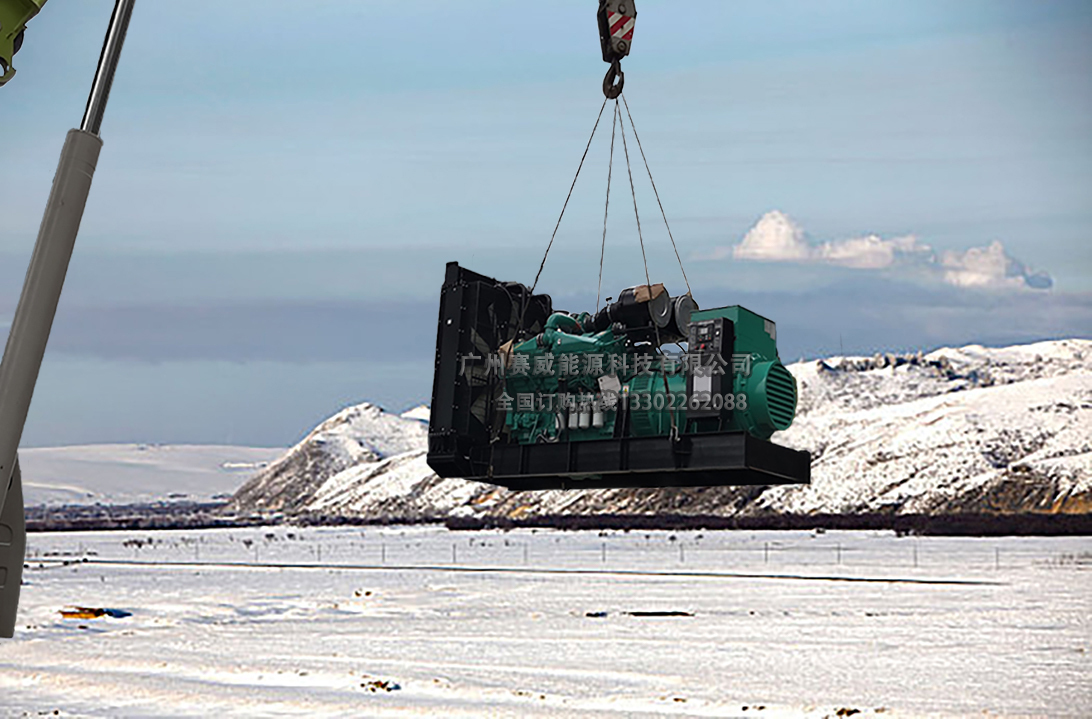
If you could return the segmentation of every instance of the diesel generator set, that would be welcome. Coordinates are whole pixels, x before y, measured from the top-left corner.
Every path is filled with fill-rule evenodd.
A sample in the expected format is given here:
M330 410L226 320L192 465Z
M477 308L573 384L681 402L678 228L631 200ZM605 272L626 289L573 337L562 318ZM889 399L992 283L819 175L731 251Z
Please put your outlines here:
M771 443L770 436L792 425L797 403L797 382L778 357L775 323L740 306L700 309L689 294L672 297L661 284L627 287L595 313L555 310L549 294L534 294L523 284L492 279L449 262L440 299L427 463L441 476L476 479L518 489L739 485L806 483L811 479L809 454Z

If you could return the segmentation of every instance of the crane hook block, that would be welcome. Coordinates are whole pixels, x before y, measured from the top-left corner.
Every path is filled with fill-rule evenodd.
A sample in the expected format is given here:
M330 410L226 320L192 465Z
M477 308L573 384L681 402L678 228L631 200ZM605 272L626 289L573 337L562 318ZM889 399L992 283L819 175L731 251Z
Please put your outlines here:
M0 0L0 87L8 82L16 72L13 66L13 57L19 50L22 45L26 23L36 15L47 0Z
M636 14L634 0L600 0L598 14L598 22L603 61L614 64L629 54L631 46Z
M597 13L603 61L611 63L603 82L603 93L609 99L617 98L621 93L624 83L624 75L620 66L621 59L629 54L631 46L636 14L634 0L600 0L599 9Z

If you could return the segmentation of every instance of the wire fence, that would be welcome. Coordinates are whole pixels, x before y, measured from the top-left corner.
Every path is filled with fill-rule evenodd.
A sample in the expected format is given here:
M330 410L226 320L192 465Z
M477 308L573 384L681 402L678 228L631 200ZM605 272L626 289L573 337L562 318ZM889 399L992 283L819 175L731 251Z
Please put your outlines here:
M534 530L453 532L438 528L405 527L337 529L279 527L258 529L143 532L45 533L32 535L27 562L118 561L251 565L531 568L586 570L725 572L821 571L825 573L942 573L995 572L1039 568L1092 569L1092 537L961 538L951 537L898 537L891 533L874 532L738 531L680 532L653 531L611 532Z

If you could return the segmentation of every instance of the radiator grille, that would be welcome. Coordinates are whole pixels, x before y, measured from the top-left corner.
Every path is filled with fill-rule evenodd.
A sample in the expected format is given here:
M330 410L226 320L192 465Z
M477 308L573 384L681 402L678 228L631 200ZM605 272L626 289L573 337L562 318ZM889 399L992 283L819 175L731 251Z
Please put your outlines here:
M777 430L787 429L792 423L795 413L797 401L796 383L790 372L781 363L775 363L770 369L766 379L766 393L770 419Z

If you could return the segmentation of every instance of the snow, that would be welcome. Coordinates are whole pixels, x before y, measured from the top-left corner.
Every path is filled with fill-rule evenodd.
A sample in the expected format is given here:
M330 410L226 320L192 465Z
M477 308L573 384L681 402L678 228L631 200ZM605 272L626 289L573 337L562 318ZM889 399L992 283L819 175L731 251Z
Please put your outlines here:
M380 407L367 403L344 409L323 423L310 434L308 439L341 448L348 454L356 455L361 450L369 457L377 459L416 449L423 437L427 437L427 428L414 425L395 415L388 414Z
M33 449L21 453L29 504L70 502L131 502L178 497L204 499L231 491L257 471L233 499L236 511L407 518L484 514L517 517L538 513L691 511L710 514L887 511L913 513L964 511L1019 511L1082 512L1092 507L1092 340L1071 339L1000 348L972 345L915 355L831 358L789 365L801 388L800 409L793 426L773 441L812 452L812 485L771 487L742 500L705 494L705 504L663 504L647 492L612 491L511 493L483 483L437 478L425 461L428 407L420 406L398 415L368 403L346 408L318 426L289 451L250 448L122 445ZM662 500L676 502L676 493Z
M1092 492L1092 401L1071 411L1055 411L1074 398L1092 398L1092 372L961 391L958 396L942 395L891 405L839 412L812 412L798 419L778 440L811 451L813 458L813 483L807 487L776 487L766 491L760 499L761 506L792 512L877 510L893 504L905 512L928 512L945 497L954 498L984 488L1014 466L1045 472L1057 479L1059 494Z
M383 463L386 459L409 452L418 451L427 445L427 424L415 419L405 419L369 402L345 408L322 423L272 465L240 488L235 497L235 505L249 511L267 511L300 510L323 483L341 471L360 465Z
M322 514L352 513L373 510L377 507L385 507L387 512L396 513L402 507L429 507L438 514L447 514L470 501L483 490L484 485L460 480L452 482L439 479L427 465L425 449L421 449L392 457L376 463L366 463L344 470L325 481L318 490L313 500L306 505L306 511ZM413 516L412 511L402 516Z
M125 504L169 500L203 501L232 494L243 481L283 454L284 449L209 445L101 444L97 445L33 448L19 450L26 506L70 504Z
M860 716L982 715L1087 716L1092 709L1091 538L915 538L868 532L573 532L535 531L453 533L437 527L317 528L278 527L226 530L31 534L17 635L0 650L0 691L7 714L103 717L186 716L403 716L506 717L659 716L834 717L839 709L860 709ZM65 620L57 612L69 604L112 607L134 612L127 619ZM633 617L632 611L686 611L693 617Z
M342 410L319 425L293 449L308 445L321 445L325 453L348 465L363 461L375 461L391 455L416 449L423 438L427 438L427 428L385 412L381 407L368 403L363 403Z
M430 406L422 404L415 407L400 414L401 418L415 420L423 422L427 424L430 420L431 414Z
M846 512L892 508L908 513L927 512L983 494L1000 481L1039 476L1049 480L1057 509L1070 499L1092 492L1092 341L1066 340L995 349L972 345L956 349L944 348L925 355L916 363L895 364L890 358L834 358L790 366L801 387L801 412L790 429L775 436L775 441L812 452L813 481L809 487L771 487L759 498L758 508L792 512Z
M799 413L791 429L774 435L774 442L810 451L813 460L811 485L770 487L743 499L706 493L700 503L678 504L681 494L621 490L508 492L483 483L438 478L426 464L427 429L424 406L396 417L367 404L338 413L236 496L236 508L242 511L265 510L402 519L482 514L517 518L529 514L684 511L709 514L898 512L920 513L1016 511L1083 512L1092 510L1092 341L1072 338L997 349L977 345L939 349L928 354L837 357L789 365L800 386ZM373 454L359 447L384 446L389 452ZM394 448L389 437L400 436L404 443ZM313 439L334 434L324 445Z

